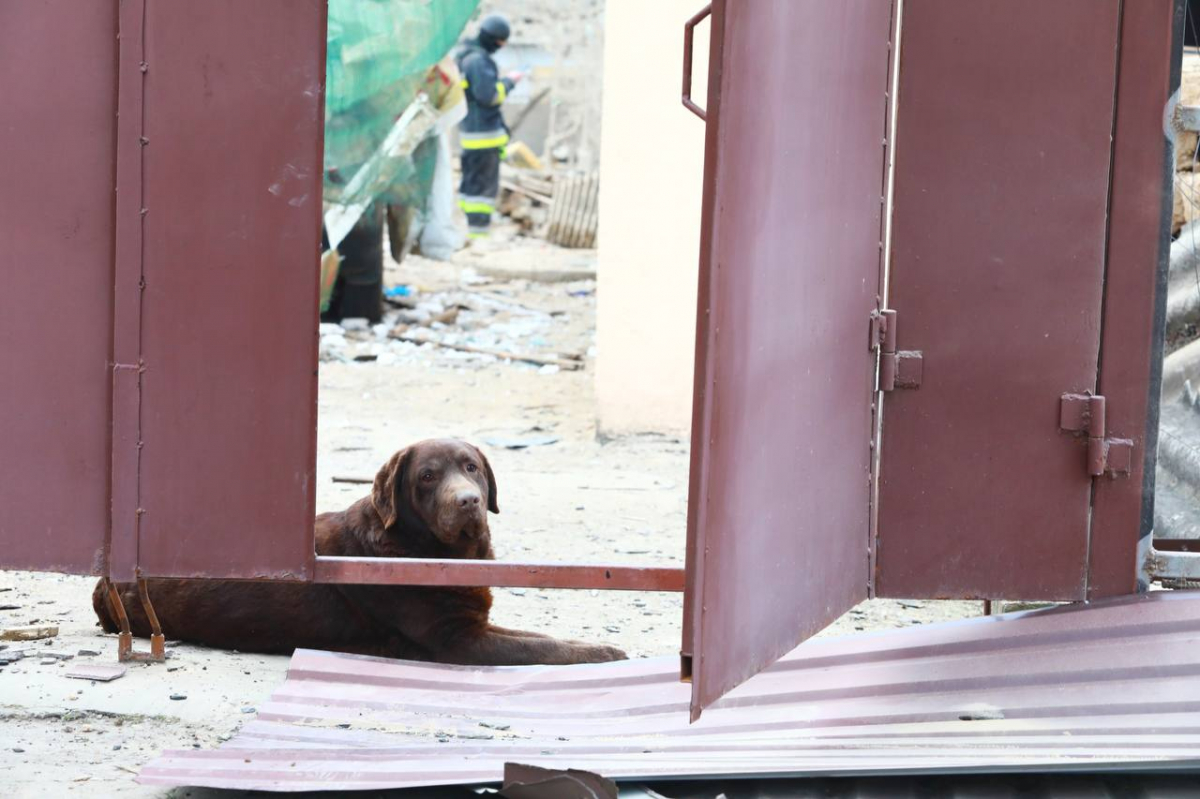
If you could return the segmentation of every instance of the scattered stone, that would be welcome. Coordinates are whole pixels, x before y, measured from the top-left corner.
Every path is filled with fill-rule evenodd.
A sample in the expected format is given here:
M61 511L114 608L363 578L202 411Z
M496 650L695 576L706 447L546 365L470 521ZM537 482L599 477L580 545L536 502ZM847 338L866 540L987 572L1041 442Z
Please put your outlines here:
M498 435L484 437L484 443L492 447L514 450L519 450L531 447L545 446L555 444L560 440L558 436L544 435L506 436Z
M98 651L87 649L79 649L76 654L80 657L97 657L102 654Z
M244 714L251 714L256 712L256 708L251 706L246 706L241 708L241 712Z
M506 731L510 729L511 725L507 724L495 723L484 721L480 721L479 726L490 729L493 729L499 731Z
M57 637L59 630L57 626L28 626L10 628L0 631L0 640L13 641L29 641Z
M187 696L184 694L174 693L176 694L171 694L169 698L174 701L179 701L186 700Z
M127 671L127 667L120 665L83 664L75 667L64 675L71 678L84 679L102 682L109 682L123 677Z

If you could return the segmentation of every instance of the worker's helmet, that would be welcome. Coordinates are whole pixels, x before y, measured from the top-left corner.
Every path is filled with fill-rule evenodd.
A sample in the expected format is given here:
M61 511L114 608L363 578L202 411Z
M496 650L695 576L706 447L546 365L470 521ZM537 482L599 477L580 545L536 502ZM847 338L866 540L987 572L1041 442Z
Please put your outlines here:
M489 37L497 44L502 44L510 37L510 25L506 18L500 15L490 15L483 20L480 26L480 33Z

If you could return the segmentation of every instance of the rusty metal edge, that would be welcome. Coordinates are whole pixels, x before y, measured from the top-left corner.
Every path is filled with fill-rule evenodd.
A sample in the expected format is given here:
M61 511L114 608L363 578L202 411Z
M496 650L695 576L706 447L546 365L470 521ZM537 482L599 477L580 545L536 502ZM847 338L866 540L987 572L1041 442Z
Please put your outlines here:
M895 115L898 108L895 93L899 86L898 77L901 65L902 44L901 40L903 0L891 0L890 48L885 107L883 139L884 155L881 183L880 248L876 310L881 313L886 309L890 251L892 181L893 174ZM874 598L878 557L878 496L883 422L884 394L880 387L877 373L871 405L872 411L870 469L868 486L867 577L867 598ZM870 346L875 347L875 341L871 341Z
M1172 203L1174 156L1162 124L1162 109L1180 84L1183 38L1184 0L1167 0L1156 4L1123 2L1114 119L1114 138L1110 192L1110 205L1097 391L1111 399L1110 434L1141 439L1141 474L1119 479L1099 478L1093 490L1093 513L1089 533L1086 598L1090 600L1148 589L1142 574L1142 556L1149 547L1153 525L1155 473ZM1131 316L1136 324L1145 309L1130 307L1129 296L1144 296L1132 291L1129 281L1148 280L1149 329L1132 330L1148 344L1137 352L1124 340ZM1158 182L1157 230L1147 229L1146 221L1149 179ZM1171 37L1170 59L1165 77L1158 56L1164 32ZM1129 502L1138 504L1136 513L1123 509ZM1155 104L1153 119L1148 116L1147 102ZM1136 534L1127 526L1136 520ZM1143 378L1131 386L1132 376ZM1130 491L1140 492L1140 496L1128 497ZM1154 85L1164 76L1166 85Z
M707 475L710 442L707 435L711 422L711 399L707 387L712 371L709 352L713 241L709 233L713 228L718 178L718 138L723 70L724 35L726 0L714 0L711 9L708 90L706 109L703 179L699 255L691 445L685 562L686 583L683 606L680 675L683 681L691 681L697 632L700 626L700 609L695 601L703 586L702 531L706 515ZM693 721L698 718L699 708L693 708Z
M320 245L314 251L310 274L310 286L311 342L308 355L311 375L306 401L310 410L311 427L306 431L309 437L308 456L309 474L315 479L310 479L306 487L307 516L311 519L316 517L316 482L318 449L319 394L320 292ZM324 65L327 59L328 29L328 3L322 2L320 11L319 64ZM302 579L308 581L315 580L316 561L315 532L314 528L314 543L304 568ZM323 226L323 203L315 203L311 211L313 218L313 229L318 231L318 240ZM315 163L324 163L324 124L319 126L316 144L317 156ZM325 104L326 86L327 79L322 65L317 101L322 109Z
M140 453L142 284L144 280L143 261L143 125L145 0L120 0L118 14L119 46L117 101L116 177L112 366L112 390L110 540L106 575L115 581L128 583L137 576Z
M316 556L314 566L314 580L319 583L391 585L524 587L676 592L684 590L684 569L671 567L612 566L607 565L505 562L462 559L399 559L333 556Z
M109 241L111 252L109 263L109 283L114 287L106 333L108 337L107 360L104 366L111 388L106 398L107 403L106 414L109 424L106 432L106 462L109 468L104 472L105 493L109 500L109 512L106 517L101 555L94 564L93 575L104 576L108 574L112 543L113 523L111 500L113 496L113 475L114 429L116 390L116 350L115 305L117 272L116 249L117 243L116 222L118 213L115 188L117 184L118 164L117 149L120 135L118 115L114 112L112 120L113 143L110 185L113 190L113 202L109 225ZM116 77L112 84L111 107L117 110L120 96L119 88L120 62L120 0L112 0L112 21L111 34L117 42L114 73Z

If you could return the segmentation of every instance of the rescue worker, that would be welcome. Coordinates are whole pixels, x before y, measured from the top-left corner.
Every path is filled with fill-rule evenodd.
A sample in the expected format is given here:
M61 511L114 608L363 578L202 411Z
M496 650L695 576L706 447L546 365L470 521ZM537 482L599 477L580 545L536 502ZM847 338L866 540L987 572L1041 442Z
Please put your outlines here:
M501 78L492 54L504 46L510 34L510 25L503 16L493 15L483 19L476 37L467 41L456 57L467 102L467 115L460 124L462 174L459 204L467 216L469 237L477 239L487 235L499 190L500 165L509 135L500 107L522 75L517 73Z

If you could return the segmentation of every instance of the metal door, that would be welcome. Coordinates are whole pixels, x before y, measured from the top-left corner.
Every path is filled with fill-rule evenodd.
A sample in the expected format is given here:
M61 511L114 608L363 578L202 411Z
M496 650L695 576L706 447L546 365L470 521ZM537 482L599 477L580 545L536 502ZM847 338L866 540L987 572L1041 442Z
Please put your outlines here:
M0 567L111 574L118 581L153 575L311 579L316 421L316 327L321 204L325 5L321 0L53 2L0 5L0 80L6 91L0 126L0 149L9 157L0 193L7 271L0 303L0 378L5 386L0 425L3 477L0 481Z
M887 0L763 0L713 3L693 457L688 543L689 559L684 671L692 676L692 716L867 596L873 359L866 345L868 317L876 307L879 283L892 3Z
M1092 483L1087 467L1087 440L1059 431L1060 398L1066 393L1092 393L1097 388L1120 11L1119 0L1013 0L963 3L940 0L905 0L902 20L889 304L898 316L898 348L923 352L923 376L918 390L895 390L884 395L878 514L876 594L891 597L1085 599Z
M3 473L0 479L0 564L9 568L38 568L77 573L99 573L104 569L108 516L109 413L113 236L113 172L117 42L116 2L42 2L0 4L0 73L4 99L0 111L0 146L5 171L0 181L0 246L5 264L0 299L0 437Z
M322 0L145 1L141 133L126 130L120 146L134 146L142 136L142 272L145 287L140 310L142 381L141 389L138 565L146 576L311 577L315 496L318 270L321 214L325 4ZM135 291L137 286L118 285L118 291Z

